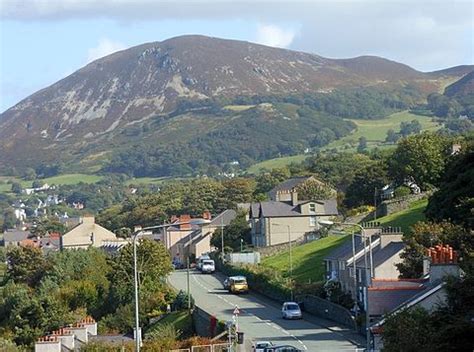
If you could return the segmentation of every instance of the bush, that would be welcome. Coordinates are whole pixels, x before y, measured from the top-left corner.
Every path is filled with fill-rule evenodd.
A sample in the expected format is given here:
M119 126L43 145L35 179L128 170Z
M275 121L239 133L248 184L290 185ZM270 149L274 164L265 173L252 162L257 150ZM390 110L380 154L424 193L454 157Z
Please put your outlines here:
M394 192L394 197L396 198L400 198L405 197L411 194L411 190L409 187L405 186L401 186L397 188L396 188Z

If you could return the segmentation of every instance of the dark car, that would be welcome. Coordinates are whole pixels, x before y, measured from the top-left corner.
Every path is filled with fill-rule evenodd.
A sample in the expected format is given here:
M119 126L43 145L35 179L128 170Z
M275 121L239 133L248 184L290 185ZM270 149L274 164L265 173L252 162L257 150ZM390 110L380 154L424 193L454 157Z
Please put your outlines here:
M272 346L264 349L264 352L302 352L302 350L290 345L279 345L277 346Z

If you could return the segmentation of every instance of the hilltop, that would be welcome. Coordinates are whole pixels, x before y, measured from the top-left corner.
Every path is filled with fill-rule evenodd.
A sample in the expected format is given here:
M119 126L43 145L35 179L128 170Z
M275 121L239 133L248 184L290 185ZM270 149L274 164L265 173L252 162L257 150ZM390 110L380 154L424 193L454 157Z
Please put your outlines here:
M355 127L341 118L365 118L382 117L422 100L431 92L438 91L447 79L459 78L467 69L457 69L427 73L419 72L408 66L378 57L364 56L351 59L330 59L312 54L264 46L247 42L198 36L182 36L159 42L148 43L117 52L93 62L54 84L31 95L0 115L0 166L33 167L44 164L63 163L69 171L80 171L88 167L112 163L106 170L135 173L134 169L144 169L134 175L156 176L173 174L183 175L198 170L207 173L210 166L221 168L227 163L236 161L247 165L276 156L294 154L314 145L313 141L323 144L347 134ZM225 109L230 105L246 105L245 109ZM129 165L130 153L134 155L133 165ZM177 168L172 159L179 159L181 163Z

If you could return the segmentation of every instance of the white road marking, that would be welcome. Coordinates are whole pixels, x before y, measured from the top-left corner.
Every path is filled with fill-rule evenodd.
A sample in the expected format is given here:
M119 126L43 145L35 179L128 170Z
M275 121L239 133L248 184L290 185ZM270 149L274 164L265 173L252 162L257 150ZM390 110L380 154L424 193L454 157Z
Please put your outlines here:
M308 350L305 344L295 336L290 334L290 332L289 332L283 328L269 321L264 321L267 325L277 330L281 331L285 334L292 337L294 339L303 346L304 350ZM209 293L212 293L212 290L208 288L197 279L196 276L193 276L194 281L202 288ZM229 304L229 305L234 307L235 305L220 295L216 295L216 297ZM241 309L241 312L245 313L246 315L251 316L257 319L258 320L262 321L262 319L251 313L246 313L245 310ZM262 307L265 307L265 304L262 304Z

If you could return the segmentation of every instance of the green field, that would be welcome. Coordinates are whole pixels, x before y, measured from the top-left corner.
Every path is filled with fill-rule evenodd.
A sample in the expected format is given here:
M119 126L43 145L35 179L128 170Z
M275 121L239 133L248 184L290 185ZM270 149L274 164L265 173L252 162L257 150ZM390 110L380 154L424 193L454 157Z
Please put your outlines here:
M72 185L80 183L95 183L103 179L103 176L84 174L78 174L65 174L47 178L41 179L41 181L50 185ZM16 177L0 176L0 193L9 193L11 190L11 184L7 183L9 180L20 183L23 188L32 187L32 181L28 181L22 180Z
M43 179L41 180L45 183L59 185L72 185L80 183L94 183L99 182L103 178L102 176L85 174L66 174Z
M386 118L373 120L349 119L357 125L357 129L349 135L333 142L321 149L325 151L333 149L344 150L353 152L357 150L358 140L363 135L367 140L369 149L376 147L382 149L395 147L392 145L388 145L384 143L387 131L392 128L397 133L400 129L400 123L414 120L418 120L422 126L423 130L433 131L439 129L441 126L435 122L429 117L412 114L407 111L403 111L391 115ZM248 170L249 173L257 173L265 169L272 169L286 166L294 162L299 163L310 155L301 154L299 155L271 159L252 165Z
M417 222L425 219L424 211L428 203L428 199L421 199L410 204L410 207L400 212L394 213L376 220L384 226L400 227L404 233L410 233L410 227Z
M248 170L248 172L253 174L258 173L265 169L271 170L271 169L284 167L292 163L299 163L306 159L309 155L302 154L298 155L271 159L252 165Z
M422 126L423 130L433 131L438 129L442 126L432 121L431 117L417 115L410 113L407 110L402 112L395 113L384 119L370 120L350 119L357 125L357 129L351 134L329 144L322 149L325 150L348 146L356 148L358 144L358 139L363 136L367 139L369 147L381 147L385 139L388 130L392 128L395 132L399 132L400 122L409 122L413 120L418 120Z
M330 236L317 240L299 246L295 246L292 251L293 271L293 277L296 282L305 283L323 281L325 274L325 269L323 260L326 255L346 240L349 236L331 235ZM283 252L263 259L261 265L267 267L277 270L287 275L289 268L289 250Z

